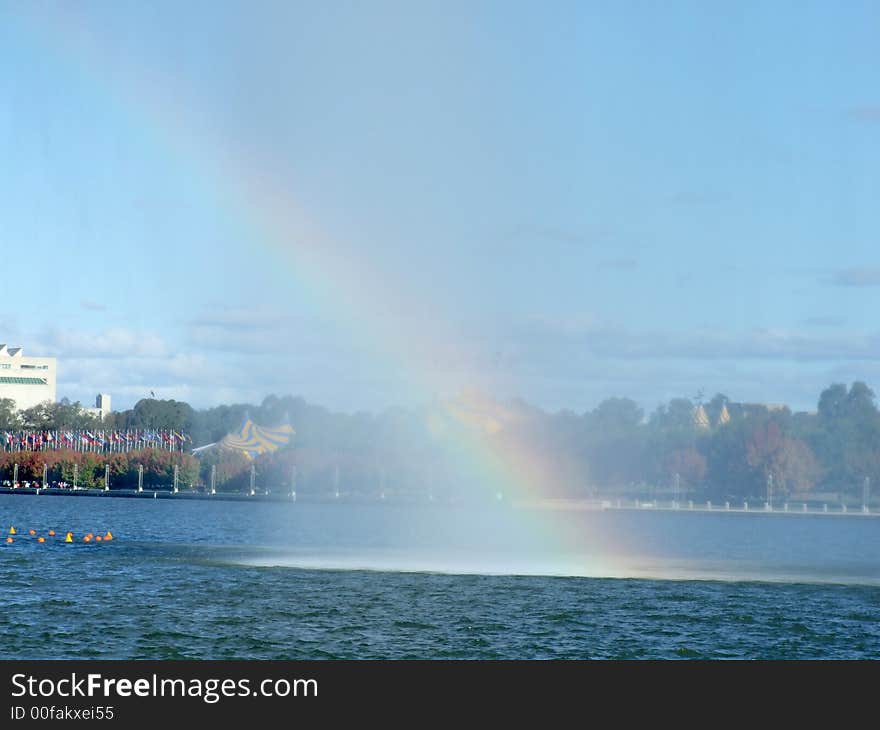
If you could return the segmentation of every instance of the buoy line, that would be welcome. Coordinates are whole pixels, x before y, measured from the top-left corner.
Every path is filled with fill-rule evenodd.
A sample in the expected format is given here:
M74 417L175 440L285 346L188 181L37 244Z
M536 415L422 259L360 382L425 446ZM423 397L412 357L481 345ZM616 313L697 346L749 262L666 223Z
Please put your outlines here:
M85 543L96 542L108 542L115 539L111 531L107 530L105 534L96 533L91 531L84 534L80 541ZM27 530L26 535L22 535L21 539L36 538L37 544L43 544L47 543L47 538L56 538L56 532L53 528L47 531L46 535L38 534L37 530L32 528ZM8 534L5 540L6 544L13 544L18 534L15 526L10 526ZM65 531L63 543L73 543L78 541L72 531Z

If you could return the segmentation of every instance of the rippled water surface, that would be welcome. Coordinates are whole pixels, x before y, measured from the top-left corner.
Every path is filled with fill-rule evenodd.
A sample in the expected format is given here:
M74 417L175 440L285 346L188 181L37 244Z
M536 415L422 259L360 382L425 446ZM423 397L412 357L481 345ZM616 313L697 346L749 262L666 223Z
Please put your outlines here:
M498 507L469 509L434 506L197 502L95 498L0 496L0 526L18 528L14 543L0 546L1 658L692 658L877 658L880 654L880 518L611 511L552 514ZM110 543L62 543L63 532L103 534L109 528L116 538ZM40 545L28 530L44 535L53 528L59 535Z

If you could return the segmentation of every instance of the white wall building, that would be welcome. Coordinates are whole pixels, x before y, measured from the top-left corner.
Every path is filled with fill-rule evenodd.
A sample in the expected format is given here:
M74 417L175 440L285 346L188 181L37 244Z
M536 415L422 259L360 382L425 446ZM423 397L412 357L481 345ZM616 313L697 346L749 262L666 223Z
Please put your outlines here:
M82 410L95 416L99 417L103 420L111 411L111 396L108 394L99 394L96 396L95 407L91 408L85 406Z
M22 410L46 401L56 402L56 387L57 367L55 358L24 356L22 348L10 348L0 343L0 399L12 399L17 409Z

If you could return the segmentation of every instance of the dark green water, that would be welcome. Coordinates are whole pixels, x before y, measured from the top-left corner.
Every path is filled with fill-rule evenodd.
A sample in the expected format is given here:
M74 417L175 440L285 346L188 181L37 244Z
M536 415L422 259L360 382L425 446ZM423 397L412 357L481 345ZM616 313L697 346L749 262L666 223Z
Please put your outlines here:
M217 658L278 659L313 658L880 658L880 519L856 517L746 515L652 512L584 512L565 517L500 508L472 510L427 506L216 503L89 498L0 496L0 525L4 534L13 523L20 533L12 545L0 544L2 659L72 658ZM112 543L62 543L64 530L103 532L109 528L117 538ZM54 528L60 535L41 545L25 534L30 527L43 534Z

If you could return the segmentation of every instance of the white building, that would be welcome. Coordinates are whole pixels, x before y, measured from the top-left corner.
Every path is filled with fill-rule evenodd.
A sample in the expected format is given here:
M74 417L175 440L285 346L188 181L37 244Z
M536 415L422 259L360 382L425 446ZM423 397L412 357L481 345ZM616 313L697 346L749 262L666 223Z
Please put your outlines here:
M24 357L22 348L10 348L0 343L0 399L12 399L19 410L27 409L45 401L56 402L56 383L57 367L55 358Z
M96 396L95 407L91 408L85 406L82 410L92 415L97 416L103 420L111 411L111 396L108 394L99 394Z

